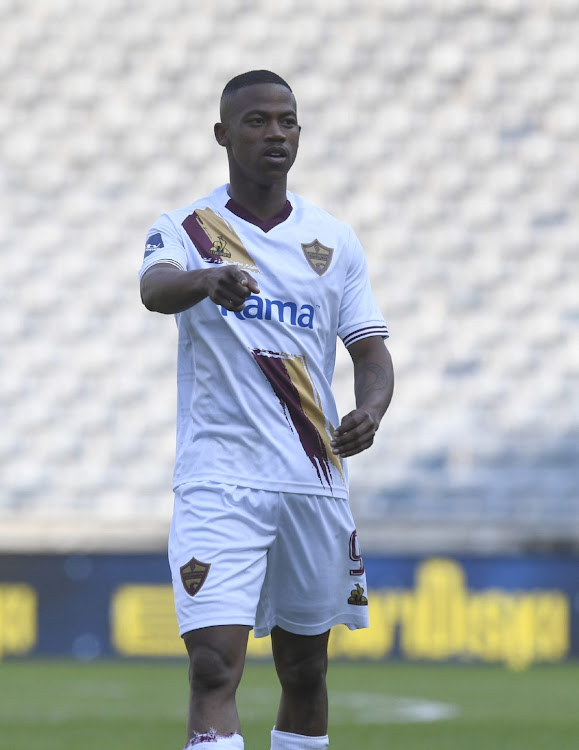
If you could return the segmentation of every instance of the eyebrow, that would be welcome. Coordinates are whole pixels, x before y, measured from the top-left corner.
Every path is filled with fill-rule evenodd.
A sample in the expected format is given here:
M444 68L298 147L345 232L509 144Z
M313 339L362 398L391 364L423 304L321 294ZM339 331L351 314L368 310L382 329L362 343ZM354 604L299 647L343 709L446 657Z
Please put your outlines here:
M271 116L271 111L256 108L243 113L242 117L247 117L253 115ZM278 116L282 116L281 117L290 115L296 117L297 117L296 111L292 109L283 112Z

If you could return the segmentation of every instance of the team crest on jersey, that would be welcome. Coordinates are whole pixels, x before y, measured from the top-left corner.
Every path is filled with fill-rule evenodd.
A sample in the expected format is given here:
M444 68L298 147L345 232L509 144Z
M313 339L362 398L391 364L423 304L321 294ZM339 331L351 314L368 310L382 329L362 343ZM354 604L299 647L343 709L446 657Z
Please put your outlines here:
M361 584L356 584L354 589L351 591L351 595L348 599L348 603L352 605L364 606L368 606L368 600L364 593L364 588L359 585Z
M316 238L313 242L305 244L301 242L301 246L305 256L309 264L316 273L321 276L328 270L331 262L334 250L320 243Z
M191 560L180 568L181 579L186 592L192 597L196 595L203 585L208 575L211 564L201 562L192 556Z

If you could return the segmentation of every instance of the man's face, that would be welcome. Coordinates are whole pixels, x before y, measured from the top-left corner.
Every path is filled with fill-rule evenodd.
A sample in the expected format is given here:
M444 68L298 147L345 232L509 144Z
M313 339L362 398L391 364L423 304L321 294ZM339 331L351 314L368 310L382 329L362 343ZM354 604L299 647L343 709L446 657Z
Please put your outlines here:
M297 119L295 97L285 86L267 83L248 86L231 93L222 104L222 122L215 125L215 134L219 143L227 148L232 176L236 176L261 185L269 185L285 178L297 155L300 130Z

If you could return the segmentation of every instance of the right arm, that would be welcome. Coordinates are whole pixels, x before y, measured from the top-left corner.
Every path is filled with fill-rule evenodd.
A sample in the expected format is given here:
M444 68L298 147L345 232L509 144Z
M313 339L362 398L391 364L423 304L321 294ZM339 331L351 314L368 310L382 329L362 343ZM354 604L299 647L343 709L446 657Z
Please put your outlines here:
M169 263L156 263L143 274L140 284L141 299L146 308L152 311L167 314L179 313L195 305L208 296L216 305L220 305L233 312L240 312L244 307L245 301L252 293L259 293L259 287L252 276L235 265L223 265L212 268L184 271Z

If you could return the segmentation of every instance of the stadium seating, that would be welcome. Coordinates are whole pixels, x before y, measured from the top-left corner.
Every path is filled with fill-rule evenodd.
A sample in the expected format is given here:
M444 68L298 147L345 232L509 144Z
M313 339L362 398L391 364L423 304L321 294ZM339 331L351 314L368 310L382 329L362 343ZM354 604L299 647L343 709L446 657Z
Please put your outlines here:
M452 546L480 550L578 542L579 526L578 278L579 184L576 160L579 143L579 1L518 0L427 2L417 0L226 1L195 6L182 0L102 0L79 9L73 0L7 0L0 9L0 196L3 233L0 420L0 547L57 547L162 544L171 510L170 481L174 442L175 327L172 320L146 312L139 302L137 278L145 231L160 212L186 203L226 180L226 162L211 136L220 90L229 77L249 68L270 67L287 77L296 92L303 129L301 151L289 186L352 224L366 247L374 287L388 321L397 376L395 400L371 451L350 461L354 509L372 547ZM352 408L351 369L346 352L339 351L335 384L341 411Z

